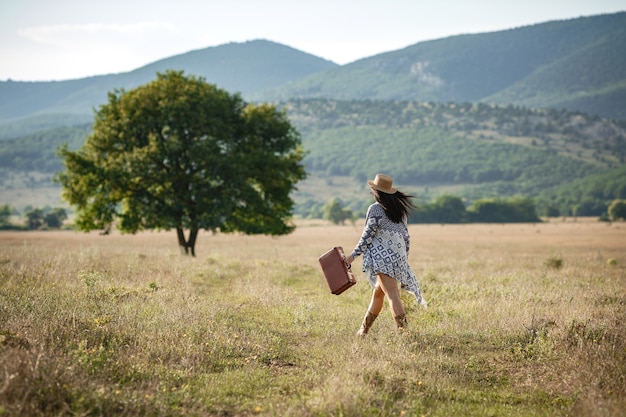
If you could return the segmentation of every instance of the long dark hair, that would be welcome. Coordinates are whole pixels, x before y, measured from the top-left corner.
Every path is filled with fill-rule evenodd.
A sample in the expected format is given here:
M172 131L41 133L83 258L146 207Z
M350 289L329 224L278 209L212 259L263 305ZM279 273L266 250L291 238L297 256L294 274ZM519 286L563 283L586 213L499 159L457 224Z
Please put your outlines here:
M372 193L376 201L381 204L387 216L392 222L397 223L407 220L411 211L415 206L411 200L414 196L405 194L400 191L397 191L393 194L389 194L372 189Z

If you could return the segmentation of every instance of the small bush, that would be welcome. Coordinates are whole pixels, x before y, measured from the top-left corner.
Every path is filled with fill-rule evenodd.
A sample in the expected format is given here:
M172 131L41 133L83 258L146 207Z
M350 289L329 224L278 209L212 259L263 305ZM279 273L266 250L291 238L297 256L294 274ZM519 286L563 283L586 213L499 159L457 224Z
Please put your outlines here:
M622 220L626 220L626 200L614 200L608 208L608 214L612 221Z
M544 265L549 268L554 269L560 269L563 265L563 260L559 257L555 256L551 256L544 261Z

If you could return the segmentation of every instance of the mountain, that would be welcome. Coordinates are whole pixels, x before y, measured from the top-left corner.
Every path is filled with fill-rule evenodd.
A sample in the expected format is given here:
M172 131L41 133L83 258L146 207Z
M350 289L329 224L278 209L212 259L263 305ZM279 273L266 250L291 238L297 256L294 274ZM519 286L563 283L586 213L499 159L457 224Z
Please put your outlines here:
M302 133L304 146L307 151L305 161L310 177L301 185L296 195L299 203L314 207L316 201L324 201L339 196L357 213L366 195L365 183L375 172L387 172L407 191L425 201L446 193L460 196L468 202L487 197L525 196L535 198L541 213L550 205L558 208L559 212L581 215L600 215L614 198L626 199L626 177L622 175L626 166L626 123L563 110L488 105L483 103L442 103L360 100L341 101L321 99L302 99L282 103L289 117ZM581 201L587 201L586 207L578 207ZM567 188L576 181L575 188Z
M283 101L295 98L360 99L450 102L480 102L521 105L536 108L568 109L615 119L626 119L626 12L554 21L489 33L456 36L419 43L400 50L388 52L341 66L290 47L265 40L234 43L193 51L161 60L130 72L57 82L0 82L0 123L34 116L56 114L92 115L92 108L106 101L108 92L119 88L130 89L154 79L157 72L172 68L205 77L207 81L233 92L240 92L245 99L252 101ZM41 123L35 118L27 123Z
M387 172L421 198L430 199L443 193L458 195L469 201L484 197L523 195L538 199L540 208L557 205L561 213L600 214L611 199L626 197L626 12L544 23L491 33L456 36L417 44L341 66L283 45L261 40L203 49L161 60L131 72L58 82L0 82L0 203L30 205L39 196L61 164L54 151L63 142L76 149L92 127L94 107L106 101L107 92L120 88L129 89L153 80L157 72L175 68L199 76L232 92L239 91L247 101L272 101L282 107L302 135L309 177L295 194L301 216L315 211L332 197L343 196L357 213L363 201L365 180L378 171ZM58 187L50 192L58 197Z
M303 99L279 103L301 135L307 154L304 161L309 177L294 194L297 214L305 217L320 212L322 205L339 195L358 214L369 199L364 184L376 172L390 173L399 185L425 202L445 193L457 195L470 202L487 197L525 196L535 198L542 213L549 206L564 214L600 215L615 198L626 198L626 121L617 121L561 110L489 105L482 103L436 103L364 100L343 101L320 99ZM39 194L41 189L50 186L50 178L63 167L55 150L64 143L71 149L78 149L91 131L91 124L61 127L0 141L0 205L10 203L14 194Z
M608 117L626 119L626 12L559 21L555 21L502 31L471 35L462 35L415 44L403 49L374 56L321 73L317 73L258 94L256 98L283 100L296 98L370 99L448 102L485 102L521 105L533 107L565 108Z
M107 93L116 89L131 89L156 78L156 73L169 69L182 70L186 73L204 77L207 81L232 92L240 92L244 96L256 93L261 90L277 86L313 73L317 73L339 65L278 43L262 40L256 40L242 43L234 43L193 51L161 60L127 73L98 76L75 80L48 82L18 82L10 81L0 82L0 122L41 114L79 114L92 115L92 109L107 100Z

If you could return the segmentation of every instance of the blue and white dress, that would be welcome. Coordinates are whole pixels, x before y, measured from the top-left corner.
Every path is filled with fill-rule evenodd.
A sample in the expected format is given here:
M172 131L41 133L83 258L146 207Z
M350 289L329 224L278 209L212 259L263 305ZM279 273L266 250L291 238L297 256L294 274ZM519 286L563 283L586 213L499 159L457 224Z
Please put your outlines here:
M413 294L416 298L418 304L425 306L428 305L423 297L415 275L408 264L408 257L410 245L410 239L405 220L396 224L387 217L381 204L377 202L368 207L365 225L362 235L351 255L355 258L363 253L363 271L366 275L371 286L375 287L377 283L377 273L383 273L397 280L401 284L401 288Z

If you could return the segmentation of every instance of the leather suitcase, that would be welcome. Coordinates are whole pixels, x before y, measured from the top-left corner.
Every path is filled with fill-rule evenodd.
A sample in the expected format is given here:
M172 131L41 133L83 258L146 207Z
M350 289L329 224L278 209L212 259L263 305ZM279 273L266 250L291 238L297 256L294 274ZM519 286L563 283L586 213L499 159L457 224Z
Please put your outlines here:
M343 260L344 256L343 248L340 245L331 249L319 257L318 259L332 294L338 295L357 283L352 271L347 266Z

